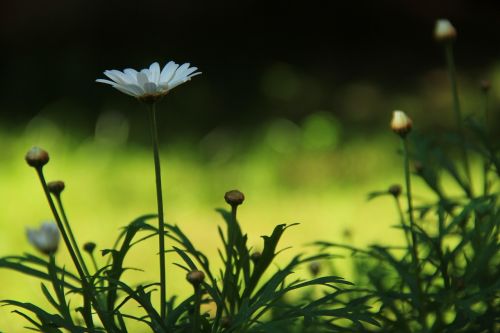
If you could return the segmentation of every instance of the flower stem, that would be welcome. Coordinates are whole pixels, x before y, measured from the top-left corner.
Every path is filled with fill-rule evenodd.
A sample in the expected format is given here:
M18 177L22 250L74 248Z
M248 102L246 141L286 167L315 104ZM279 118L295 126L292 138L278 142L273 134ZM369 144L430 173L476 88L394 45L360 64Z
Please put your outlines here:
M488 96L488 91L483 89L483 128L485 136L489 137L489 133L488 129L489 119ZM483 195L487 195L489 190L488 169L489 171L490 164L489 159L485 157L483 163Z
M409 248L411 248L413 243L411 241L408 234L409 232L408 228L404 215L399 198L398 197L394 197L395 201L398 213L399 213L400 221L403 228L404 235Z
M200 316L201 296L201 290L200 286L195 286L194 289L195 294L194 305L194 310L192 324L192 332L195 333L199 333L200 331Z
M408 211L410 223L411 247L413 263L416 279L417 294L416 296L418 301L420 322L425 331L427 331L426 316L425 307L423 303L422 292L422 283L420 275L420 271L418 249L418 243L415 231L415 224L412 199L411 183L409 161L408 143L406 138L402 137L401 139L404 156L404 168Z
M67 232L70 240L75 251L75 253L86 276L90 275L84 260L81 254L80 249L72 231L61 199L61 195L57 194L56 196L55 194L57 204L62 217L62 221L64 224L65 229Z
M154 158L155 171L156 189L158 213L159 246L160 283L160 308L162 320L165 320L166 314L166 281L165 258L165 250L164 235L165 231L163 205L160 162L159 153L159 149L158 134L156 118L156 107L155 103L152 103L150 109L150 127L152 139Z
M65 229L49 191L43 172L41 167L35 169L36 170L43 188L51 210L53 214L66 246L74 263L81 280L84 299L84 303L90 302L92 304L104 327L109 333L115 332L113 323L104 314L101 310L100 305L95 296L84 272L79 262Z
M461 152L465 170L468 179L469 185L469 193L466 194L470 197L474 196L473 195L473 190L472 179L468 155L466 147L465 133L461 111L457 85L456 70L453 53L453 47L452 42L446 42L445 45L445 52L449 78L451 86L453 101L453 108L455 115L457 123L461 144Z

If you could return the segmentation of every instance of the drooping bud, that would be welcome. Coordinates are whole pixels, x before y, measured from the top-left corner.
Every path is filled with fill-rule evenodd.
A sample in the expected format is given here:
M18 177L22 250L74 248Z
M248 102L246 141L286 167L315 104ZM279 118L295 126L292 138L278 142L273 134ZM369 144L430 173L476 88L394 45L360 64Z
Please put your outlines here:
M198 287L204 280L205 279L205 275L202 271L196 270L189 272L186 277L187 281L191 283L194 287Z
M397 184L396 184L389 186L388 192L396 198L402 193L402 189L401 185Z
M321 269L321 265L317 262L311 262L309 266L309 270L312 276L315 277L319 274Z
M84 252L85 251L91 255L93 255L92 254L96 247L96 244L93 242L88 242L83 245Z
M65 183L62 181L52 181L47 184L47 185L49 192L57 196L59 196L61 193L65 188Z
M236 206L241 205L243 202L245 198L244 194L241 192L237 190L233 190L226 192L224 197L226 202L233 207Z
M26 162L31 166L35 168L40 168L47 164L49 160L49 154L44 150L38 147L32 147L27 153L25 157Z
M39 229L33 229L27 228L26 232L28 240L36 249L45 254L49 255L53 254L57 251L60 239L60 235L59 230L57 226L54 222L44 222Z
M397 110L393 112L393 115L390 126L393 131L394 132L403 138L411 131L412 127L412 121L405 113L405 112L398 110Z
M440 19L436 21L436 22L434 30L434 37L437 42L446 42L456 40L457 34L456 30L448 19Z
M261 252L257 251L256 251L251 254L250 258L255 265L258 262L262 255Z

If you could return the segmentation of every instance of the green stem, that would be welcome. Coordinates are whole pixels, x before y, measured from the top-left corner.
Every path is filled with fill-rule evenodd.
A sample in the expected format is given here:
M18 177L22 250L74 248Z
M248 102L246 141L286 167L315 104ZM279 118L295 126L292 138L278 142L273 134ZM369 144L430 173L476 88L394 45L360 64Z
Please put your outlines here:
M422 290L422 283L420 275L420 271L418 249L418 243L415 231L415 224L413 208L412 197L411 182L410 173L408 143L406 138L402 137L401 139L404 156L404 167L407 201L410 224L411 246L413 265L415 272L417 288L417 295L419 310L420 321L423 328L427 331L426 316L426 311L423 303Z
M410 239L408 235L408 234L410 231L408 230L406 221L404 217L403 211L398 197L394 197L399 215L405 238L409 248L411 249L413 244Z
M232 313L232 307L230 303L229 308L226 303L226 299L228 296L229 283L230 283L232 271L232 264L233 250L235 239L235 232L237 209L237 205L233 205L231 213L232 219L228 224L227 231L227 241L226 256L225 269L223 279L222 291L221 298L221 304L217 306L216 316L214 321L215 323L214 327L219 324L223 314L225 308L228 316Z
M165 243L164 238L165 228L163 206L161 174L159 151L159 144L156 117L156 107L155 103L152 103L150 109L150 127L152 139L154 158L155 171L156 189L158 213L159 246L160 283L160 303L161 319L164 321L166 317L166 278L165 255Z
M487 137L489 133L488 129L489 125L488 95L488 91L487 90L483 90L483 125L485 134ZM486 196L488 193L489 187L488 176L488 172L490 165L489 159L486 156L483 161L483 194Z
M55 195L57 204L62 217L62 222L64 223L65 229L67 232L72 245L75 251L77 257L79 261L84 273L88 276L90 275L84 260L81 254L80 249L76 240L73 233L62 202L60 194L56 194L58 195Z
M62 236L66 246L70 254L72 260L76 268L81 280L83 296L84 296L84 303L89 302L92 304L104 327L109 333L115 332L113 324L108 319L100 309L100 305L94 295L92 289L87 280L87 276L85 275L76 255L57 210L51 196L41 167L36 169L50 207Z
M466 147L466 143L465 134L458 93L457 81L456 74L456 70L453 53L453 47L452 42L446 42L445 47L446 61L448 69L448 73L451 86L453 101L453 108L455 115L459 133L461 144L461 152L465 170L468 179L469 185L469 193L466 194L470 197L473 197L473 188L472 179L468 155Z
M195 293L194 306L194 310L192 324L192 332L195 333L199 333L200 331L200 316L201 296L201 290L200 286L195 286L194 289Z

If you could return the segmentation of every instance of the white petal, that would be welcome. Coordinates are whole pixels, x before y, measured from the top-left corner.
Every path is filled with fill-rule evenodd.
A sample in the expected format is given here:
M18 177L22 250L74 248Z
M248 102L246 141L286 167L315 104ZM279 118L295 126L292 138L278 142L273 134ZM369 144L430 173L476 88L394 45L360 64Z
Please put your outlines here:
M131 90L119 85L116 85L113 87L121 92L131 96L137 97L143 94L137 94Z
M185 74L184 74L189 67L190 64L189 63L185 63L176 70L175 74L171 80L174 81L180 80L184 78L185 76Z
M151 64L149 70L151 73L151 82L153 82L156 84L158 84L160 76L160 67L157 61L156 63Z
M143 69L139 72L145 74L147 78L147 82L152 82L152 72L148 69Z
M168 89L170 90L178 86L191 80L191 78L197 75L202 74L200 71L189 76L176 79L174 79L170 82L168 84Z
M146 94L151 94L159 92L158 87L154 82L149 82L144 85L144 89Z
M112 81L104 79L97 79L96 82L98 82L112 85L116 85L116 83Z
M147 72L149 72L148 70L144 69L142 70L137 75L137 83L140 87L144 89L144 85L148 82L149 82Z
M172 78L175 72L179 65L172 61L168 62L170 63L167 63L161 72L160 79L160 83L163 84L168 83Z
M123 79L127 76L125 74L117 70L108 70L104 72L104 74L117 83L126 83L125 79Z

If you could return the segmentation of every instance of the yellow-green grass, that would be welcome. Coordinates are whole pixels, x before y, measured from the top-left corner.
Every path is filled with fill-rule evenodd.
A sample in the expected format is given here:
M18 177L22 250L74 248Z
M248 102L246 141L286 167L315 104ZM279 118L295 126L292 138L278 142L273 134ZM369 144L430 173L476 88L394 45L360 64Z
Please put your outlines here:
M181 226L196 245L219 265L216 247L220 245L216 226L224 224L213 208L226 206L223 197L225 191L236 188L244 192L247 199L239 211L239 219L244 229L249 235L249 243L258 250L262 245L261 235L269 234L277 223L301 223L286 232L280 248L293 247L280 255L282 261L301 250L313 253L316 249L304 245L316 240L345 242L344 231L349 229L353 237L348 241L360 247L375 242L389 244L401 242L401 231L390 227L399 223L392 198L386 197L368 202L365 195L372 190L382 190L394 183L402 183L401 157L397 155L398 138L390 134L353 140L334 148L318 150L299 149L292 152L278 152L261 143L223 160L202 161L193 147L166 145L162 152L166 220ZM50 152L51 160L44 170L48 180L64 179L67 186L63 196L70 221L79 242L95 241L100 249L111 247L121 227L140 215L156 211L152 157L149 149L132 145L109 145L93 138L81 141L73 139L69 133L40 131L29 135L0 134L0 150L3 154L0 169L0 256L34 251L25 238L25 227L37 225L43 220L52 218L35 172L24 163L24 154L33 145L42 146ZM40 290L40 281L3 269L0 275L0 299L14 299L48 306ZM158 278L157 243L152 239L133 248L125 264L145 271L128 271L124 276L129 282L152 281ZM182 270L170 263L181 261L174 255L169 253L167 271L168 294L187 295L190 291ZM21 332L26 322L15 314L9 313L13 308L0 307L1 329L7 332ZM339 259L334 264L348 280L352 278L348 267L349 259ZM65 249L62 245L56 259L71 270L72 266ZM421 183L415 180L415 192L427 193ZM132 328L132 332L145 327Z

